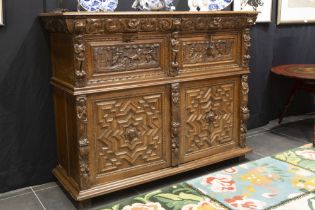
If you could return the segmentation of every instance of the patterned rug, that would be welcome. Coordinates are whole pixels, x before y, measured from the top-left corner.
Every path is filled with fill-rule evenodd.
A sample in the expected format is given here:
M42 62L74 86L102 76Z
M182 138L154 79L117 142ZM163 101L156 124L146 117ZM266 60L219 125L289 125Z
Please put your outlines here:
M272 209L277 210L315 210L315 151L310 144L272 156L246 163L219 171L178 184L167 187L110 204L100 209L105 210L228 210L226 209L245 210Z

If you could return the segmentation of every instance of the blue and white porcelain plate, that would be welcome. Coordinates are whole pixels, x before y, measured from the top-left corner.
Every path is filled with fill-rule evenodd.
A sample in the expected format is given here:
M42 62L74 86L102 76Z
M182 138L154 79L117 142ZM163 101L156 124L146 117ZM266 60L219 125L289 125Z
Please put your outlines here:
M113 11L117 8L118 2L118 0L78 0L79 5L85 10L88 11L92 12L101 11Z
M209 0L208 10L210 11L217 10L221 10L225 8L230 5L233 1L234 0Z

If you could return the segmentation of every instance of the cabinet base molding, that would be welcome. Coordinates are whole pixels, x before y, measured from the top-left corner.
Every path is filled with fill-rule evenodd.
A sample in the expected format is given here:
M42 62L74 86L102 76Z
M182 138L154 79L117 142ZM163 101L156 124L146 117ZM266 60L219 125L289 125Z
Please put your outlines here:
M156 171L125 179L92 187L87 190L78 191L78 188L71 179L71 178L66 175L64 170L61 166L57 166L53 171L53 173L58 180L65 189L69 192L73 199L77 201L81 201L116 191L153 181L170 176L180 173L195 169L226 160L235 158L240 157L245 157L243 156L253 150L247 147L241 149L237 149L223 153L217 154L214 156L201 159L194 161L172 168L167 168L162 170Z

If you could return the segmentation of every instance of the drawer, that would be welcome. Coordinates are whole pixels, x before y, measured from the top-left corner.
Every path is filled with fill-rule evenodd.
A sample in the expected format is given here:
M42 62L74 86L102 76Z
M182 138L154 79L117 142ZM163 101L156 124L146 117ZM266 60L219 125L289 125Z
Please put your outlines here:
M91 96L89 107L91 115L89 121L91 122L89 129L91 144L95 151L90 153L92 178L94 184L110 182L130 177L165 168L170 166L170 159L171 151L170 146L169 91L167 87L159 86L158 87L137 89L98 94Z
M227 33L223 32L216 32L218 33L187 35L183 35L179 38L180 46L179 64L180 68L180 73L189 73L199 71L209 71L213 72L228 71L232 68L222 68L222 66L231 65L239 65L241 60L241 37L240 33L236 32L235 33L231 32Z
M181 123L182 125L181 129L180 150L180 160L182 163L187 162L201 158L207 157L236 148L238 144L239 140L239 78L222 79L197 81L182 84L181 89Z
M103 82L116 82L137 80L141 79L161 77L166 76L166 72L168 68L169 63L168 48L167 44L169 39L169 35L144 35L136 33L124 33L126 34L121 34L109 36L94 35L86 36L85 39L87 48L86 52L87 62L87 79L88 84Z

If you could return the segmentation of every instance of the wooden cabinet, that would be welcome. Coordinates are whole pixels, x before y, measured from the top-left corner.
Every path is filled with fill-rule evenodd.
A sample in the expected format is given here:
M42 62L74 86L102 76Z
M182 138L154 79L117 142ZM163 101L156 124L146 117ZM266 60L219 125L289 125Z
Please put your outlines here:
M250 29L256 18L256 12L125 12L105 13L87 13L67 12L40 14L43 25L50 33L53 76L51 82L54 88L54 101L58 151L58 165L52 172L74 199L79 201L197 168L228 159L242 156L251 150L245 145L246 123L249 116L248 103L248 88Z

